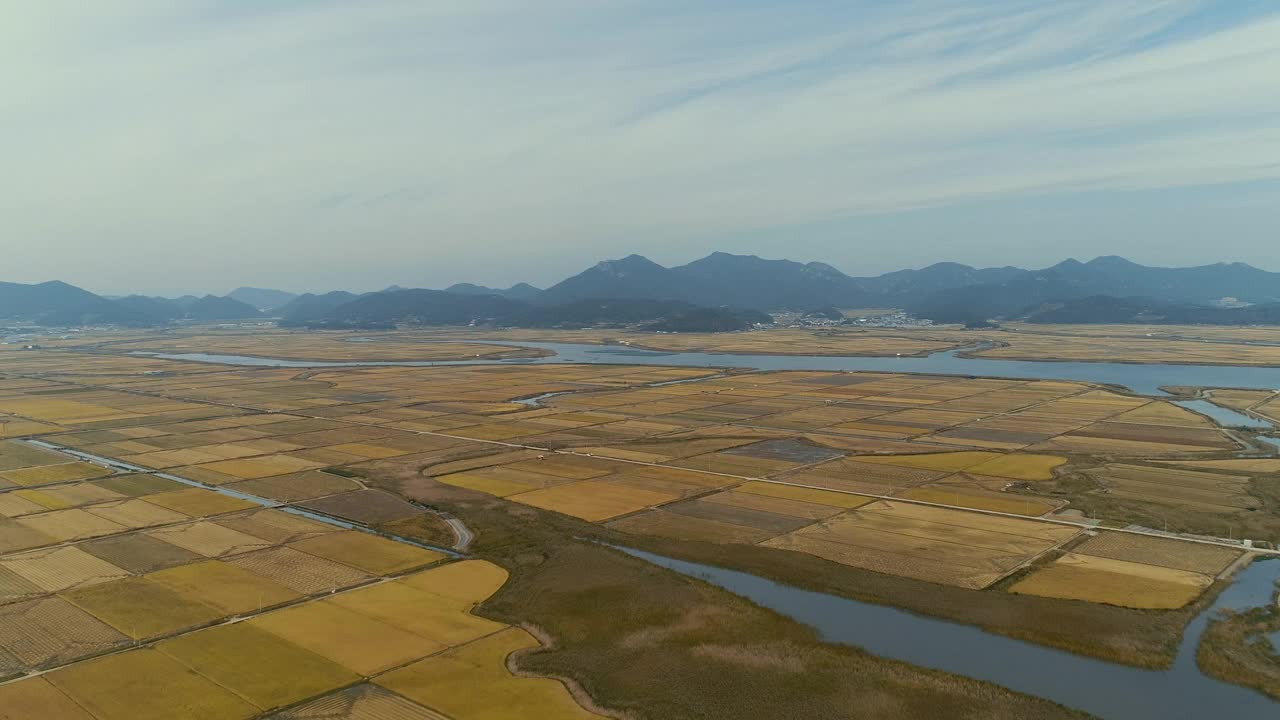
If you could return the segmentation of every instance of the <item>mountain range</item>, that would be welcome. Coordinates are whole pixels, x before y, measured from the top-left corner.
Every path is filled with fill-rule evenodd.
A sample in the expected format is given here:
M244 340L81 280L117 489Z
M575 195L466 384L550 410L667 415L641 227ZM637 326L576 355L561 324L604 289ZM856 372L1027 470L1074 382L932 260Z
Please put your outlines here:
M1235 262L1176 269L1145 266L1111 255L1084 262L1071 259L1037 271L1010 267L978 268L947 262L870 277L852 277L827 264L794 262L718 252L685 265L665 267L639 255L601 262L542 291L524 282L502 290L462 282L440 291L392 287L376 293L357 294L343 291L301 295L260 288L239 288L225 297L150 298L138 296L108 299L61 282L26 285L0 282L0 318L56 325L103 323L142 325L182 320L226 320L277 316L294 325L341 326L396 323L451 324L489 323L545 327L638 322L649 326L690 327L690 318L702 318L704 325L732 329L762 321L761 311L791 310L805 313L837 307L896 307L938 322L974 322L1025 317L1040 322L1120 322L1114 318L1171 317L1209 323L1270 322L1269 305L1280 303L1280 275Z

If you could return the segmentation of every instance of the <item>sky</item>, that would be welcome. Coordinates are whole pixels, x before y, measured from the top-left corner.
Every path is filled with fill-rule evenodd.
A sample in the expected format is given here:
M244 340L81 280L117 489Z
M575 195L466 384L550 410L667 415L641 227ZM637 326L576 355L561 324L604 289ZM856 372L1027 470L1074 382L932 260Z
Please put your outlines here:
M717 250L831 264L855 276L950 260L975 265L1047 266L1065 258L1115 254L1157 266L1242 261L1280 272L1280 4L1272 0L365 0L15 0L0 9L0 280L22 283L59 279L104 293L223 293L241 285L312 291L445 286L455 282L549 285L602 259L639 253L670 266Z

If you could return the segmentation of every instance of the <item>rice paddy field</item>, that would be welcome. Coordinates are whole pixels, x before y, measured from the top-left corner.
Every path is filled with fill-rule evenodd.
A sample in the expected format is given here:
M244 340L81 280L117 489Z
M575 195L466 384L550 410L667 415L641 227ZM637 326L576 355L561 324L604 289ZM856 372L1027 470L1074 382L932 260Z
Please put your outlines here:
M833 567L1007 597L1012 594L1152 610L1181 608L1195 602L1244 550L1122 531L1122 523L1087 526L1056 486L1087 477L1099 495L1145 506L1244 515L1273 511L1259 483L1280 472L1275 458L1239 456L1246 446L1207 418L1166 402L1083 383L874 373L722 371L712 368L571 364L297 369L227 367L120 354L134 349L265 354L266 343L281 342L298 357L347 359L365 352L460 350L452 338L388 337L382 350L340 334L134 338L96 348L0 354L0 708L38 705L74 718L203 717L341 717L470 718L591 716L558 680L512 675L505 658L540 646L527 631L470 612L505 582L506 570L376 534L430 512L390 486L367 481L391 466L451 497L482 498L534 518L550 513L591 524L613 541L647 537L815 559ZM1227 394L1214 401L1260 402Z

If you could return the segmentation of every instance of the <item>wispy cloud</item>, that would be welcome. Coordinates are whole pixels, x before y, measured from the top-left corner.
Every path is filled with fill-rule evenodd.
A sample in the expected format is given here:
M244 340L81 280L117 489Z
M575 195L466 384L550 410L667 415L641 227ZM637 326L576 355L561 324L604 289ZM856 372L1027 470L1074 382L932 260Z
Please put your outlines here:
M496 257L563 262L654 244L671 256L738 233L852 217L1073 192L1183 188L1280 177L1280 7L1248 0L862 0L540 0L387 0L238 3L180 0L120 0L98 4L45 0L6 9L0 23L0 158L0 217L5 217L6 275L49 275L72 259L118 258L142 272L197 267L212 277L242 274L247 257L258 273L317 272L329 265L363 277L429 282L480 271Z

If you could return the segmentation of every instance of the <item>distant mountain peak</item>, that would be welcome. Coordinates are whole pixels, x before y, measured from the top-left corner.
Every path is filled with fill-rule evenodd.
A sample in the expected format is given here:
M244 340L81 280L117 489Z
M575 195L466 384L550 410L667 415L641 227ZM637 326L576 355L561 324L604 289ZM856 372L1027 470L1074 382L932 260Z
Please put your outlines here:
M1120 256L1115 255L1097 256L1083 265L1084 267L1097 268L1119 269L1140 268L1140 265Z
M640 272L664 271L666 268L641 255L633 254L620 259L606 260L597 264L594 269L616 277L626 277Z

